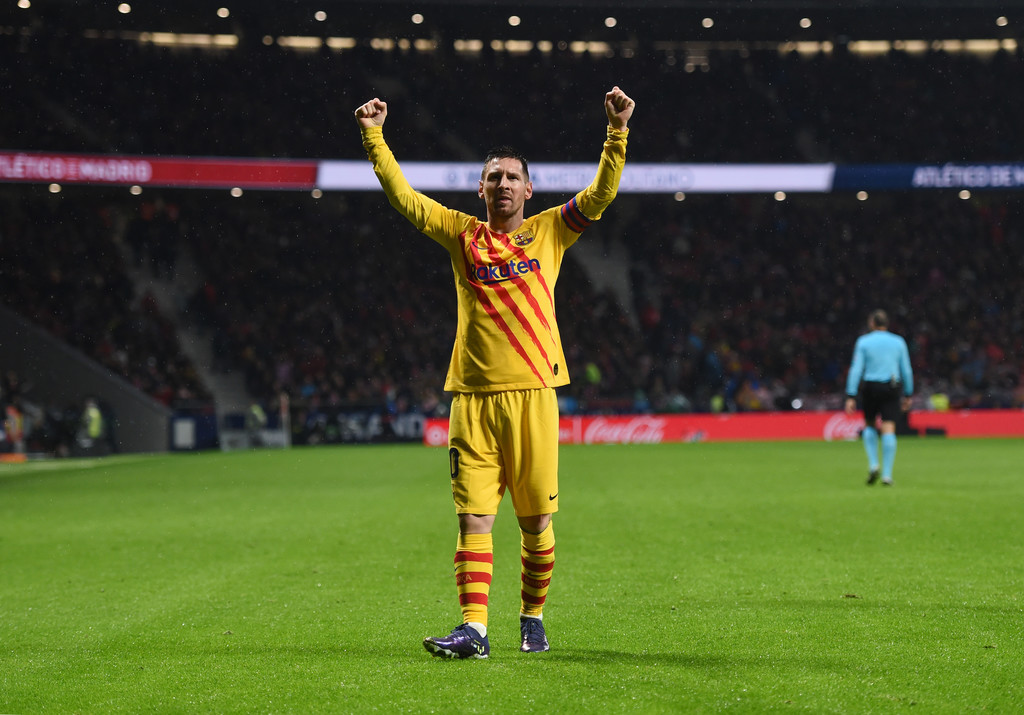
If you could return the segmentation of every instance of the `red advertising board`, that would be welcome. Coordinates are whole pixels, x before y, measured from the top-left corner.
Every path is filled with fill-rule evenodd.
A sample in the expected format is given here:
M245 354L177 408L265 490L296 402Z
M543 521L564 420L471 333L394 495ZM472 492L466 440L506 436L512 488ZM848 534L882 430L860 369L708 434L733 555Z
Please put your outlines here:
M864 423L860 416L848 417L842 412L774 412L715 415L707 414L683 415L581 416L562 417L559 424L560 442L564 444L600 444L767 440L855 440ZM912 413L910 423L915 430L943 429L948 437L1024 437L1024 410L966 410L965 411ZM448 420L431 418L424 424L424 444L438 446L447 444Z
M103 155L56 154L32 152L0 152L0 181L28 183L48 183L158 186L189 188L230 188L311 190L315 187L318 162L296 160L125 156Z

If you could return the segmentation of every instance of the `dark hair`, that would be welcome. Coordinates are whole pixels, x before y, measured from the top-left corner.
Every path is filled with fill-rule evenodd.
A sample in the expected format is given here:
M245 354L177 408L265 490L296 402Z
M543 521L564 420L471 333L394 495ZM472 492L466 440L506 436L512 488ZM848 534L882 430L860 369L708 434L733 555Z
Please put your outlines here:
M883 309L876 309L869 315L869 322L872 327L877 328L887 328L889 324L888 314Z
M529 182L529 171L527 159L517 150L510 146L502 145L489 150L484 161L484 167L494 159L510 158L520 161L522 166L524 180ZM483 177L483 169L481 176Z

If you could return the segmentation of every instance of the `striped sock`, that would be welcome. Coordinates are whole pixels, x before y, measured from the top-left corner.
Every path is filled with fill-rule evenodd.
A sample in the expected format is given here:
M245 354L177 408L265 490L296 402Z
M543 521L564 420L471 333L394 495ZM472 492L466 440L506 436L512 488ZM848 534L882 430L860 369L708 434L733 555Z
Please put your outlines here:
M549 587L555 558L554 553L555 541L553 533L553 522L539 534L532 534L521 530L522 558L521 585L521 614L526 616L541 617L543 607Z
M493 568L493 535L489 534L459 534L454 561L456 586L463 618L463 622L487 625L488 597Z

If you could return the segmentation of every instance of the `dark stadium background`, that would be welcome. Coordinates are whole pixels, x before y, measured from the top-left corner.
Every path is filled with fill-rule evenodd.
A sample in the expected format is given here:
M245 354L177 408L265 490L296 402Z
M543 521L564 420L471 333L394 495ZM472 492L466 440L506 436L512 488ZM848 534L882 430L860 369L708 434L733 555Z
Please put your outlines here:
M710 163L1015 164L1024 161L1024 60L1019 43L1024 5L1004 2L677 2L326 2L229 2L121 3L6 0L0 6L0 150L146 156L361 159L362 151L351 112L372 95L390 101L387 138L401 161L476 161L495 142L519 144L533 161L595 161L602 136L601 94L616 83L637 99L629 161ZM174 445L174 416L189 417L196 447L210 447L244 430L251 405L260 405L273 428L286 400L293 443L414 438L422 415L445 415L443 381L453 334L454 304L447 256L394 215L379 193L213 190L0 183L1 400L28 420L28 452L61 454L150 447L126 436L155 418L157 444ZM557 291L561 326L574 384L560 392L566 414L606 414L837 409L852 344L869 310L884 306L910 344L918 385L914 408L1021 408L1024 353L1024 229L1019 190L902 190L817 194L621 195L605 218L585 235L591 261L569 254ZM105 445L84 446L78 435L81 406L90 394L100 399L113 429ZM475 196L439 195L451 205L477 211ZM535 211L561 198L543 194L532 201ZM602 273L617 265L617 282Z

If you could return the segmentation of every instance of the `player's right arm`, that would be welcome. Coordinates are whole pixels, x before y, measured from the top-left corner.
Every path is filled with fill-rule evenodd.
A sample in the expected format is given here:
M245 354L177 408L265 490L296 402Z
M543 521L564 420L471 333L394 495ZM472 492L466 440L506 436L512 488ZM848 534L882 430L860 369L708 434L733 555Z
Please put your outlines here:
M370 160L373 164L374 171L391 205L418 229L422 231L438 202L414 190L404 176L396 159L384 140L382 128L387 116L387 104L377 97L357 108L354 113L361 132L363 146Z

